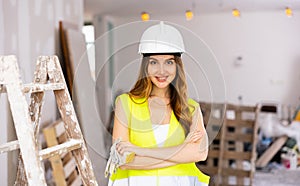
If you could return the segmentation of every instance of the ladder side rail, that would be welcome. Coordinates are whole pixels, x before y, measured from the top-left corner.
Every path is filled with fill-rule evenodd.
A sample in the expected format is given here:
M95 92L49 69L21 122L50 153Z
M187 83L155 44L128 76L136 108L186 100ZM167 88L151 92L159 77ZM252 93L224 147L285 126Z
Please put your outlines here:
M70 97L67 87L63 90L55 90L54 92L61 117L64 122L65 129L67 134L68 138L76 139L84 141L82 134L74 108L73 104ZM84 185L98 185L94 175L92 166L85 143L83 141L82 148L72 151L73 155L75 158L82 181ZM47 67L48 75L49 79L51 83L62 83L66 84L62 71L62 70L57 57L52 55L49 59Z
M39 126L41 115L42 108L44 101L44 91L40 91L42 92L32 92L30 96L30 104L28 110L32 124L33 124L35 141L38 147L38 141ZM46 84L47 82L47 76L46 59L42 57L39 57L37 61L36 68L34 74L34 76L33 83ZM17 175L15 183L15 185L21 185L28 184L26 175L24 174L25 172L24 167L24 163L22 159L22 155L20 154L18 158L18 164Z
M16 131L20 146L20 150L22 154L24 166L26 170L26 176L28 179L28 183L33 186L36 185L46 185L46 183L44 175L44 171L41 165L38 154L38 148L36 142L35 144L34 132L29 115L28 110L28 106L26 101L25 96L22 90L22 83L20 79L19 70L15 56L5 56L0 61L1 63L0 68L3 68L3 72L4 80L6 83L7 93L10 106Z

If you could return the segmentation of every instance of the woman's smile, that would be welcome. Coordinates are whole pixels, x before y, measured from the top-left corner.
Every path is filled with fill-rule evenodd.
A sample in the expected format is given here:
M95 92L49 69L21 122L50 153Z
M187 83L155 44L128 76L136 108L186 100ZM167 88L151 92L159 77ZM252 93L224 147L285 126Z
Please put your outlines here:
M162 83L167 81L168 76L155 76L158 81Z

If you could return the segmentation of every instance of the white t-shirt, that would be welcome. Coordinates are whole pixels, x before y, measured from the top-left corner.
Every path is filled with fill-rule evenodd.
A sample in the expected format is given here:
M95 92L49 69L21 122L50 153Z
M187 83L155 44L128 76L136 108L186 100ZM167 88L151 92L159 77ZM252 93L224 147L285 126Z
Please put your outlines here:
M168 133L170 124L152 124L153 131L155 136L156 142L158 146L158 147L162 147L163 146L165 141L167 138Z

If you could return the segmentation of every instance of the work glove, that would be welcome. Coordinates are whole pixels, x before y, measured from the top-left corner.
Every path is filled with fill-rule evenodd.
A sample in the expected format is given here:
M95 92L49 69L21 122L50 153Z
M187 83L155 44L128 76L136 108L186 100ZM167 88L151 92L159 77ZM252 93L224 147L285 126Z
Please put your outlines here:
M106 165L105 172L105 177L108 177L108 175L111 175L116 172L116 171L118 167L127 163L129 163L133 161L135 154L136 153L130 152L124 152L123 155L119 154L119 153L116 148L117 144L122 141L120 140L122 139L117 139L113 144L111 147L110 152L110 156Z

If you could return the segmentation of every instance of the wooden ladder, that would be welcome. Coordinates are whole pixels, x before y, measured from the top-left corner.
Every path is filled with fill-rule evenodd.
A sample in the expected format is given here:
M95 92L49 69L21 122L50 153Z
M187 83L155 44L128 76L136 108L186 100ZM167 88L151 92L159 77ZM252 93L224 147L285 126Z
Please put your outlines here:
M20 76L16 56L0 56L0 93L7 93L8 99L12 114L17 137L18 140L9 142L5 144L0 145L0 153L20 149L21 155L19 159L19 163L17 179L14 185L23 185L38 186L46 185L43 166L41 160L47 159L51 157L72 151L74 157L80 174L83 185L98 185L94 175L91 163L79 124L75 112L58 59L56 56L42 56L38 58L33 83L23 85ZM41 116L41 111L43 104L45 91L53 91L60 114L63 121L68 140L64 143L40 150L37 138L39 130L39 124ZM24 93L31 93L30 100L30 105L28 106Z

